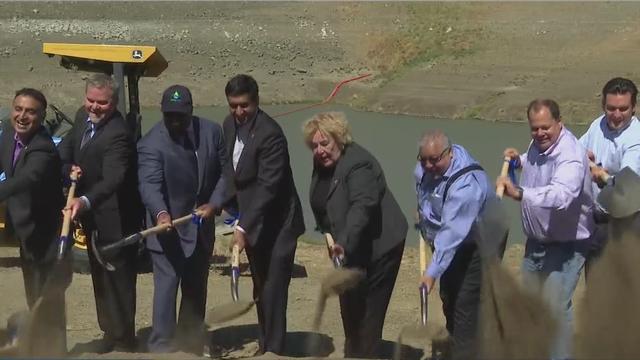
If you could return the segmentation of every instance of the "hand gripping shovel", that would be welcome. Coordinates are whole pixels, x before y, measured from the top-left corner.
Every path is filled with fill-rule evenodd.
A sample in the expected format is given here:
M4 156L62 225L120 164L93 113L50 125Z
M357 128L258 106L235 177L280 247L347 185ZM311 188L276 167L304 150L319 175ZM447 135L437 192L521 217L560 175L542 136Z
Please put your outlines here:
M116 269L112 264L105 260L105 255L114 250L134 244L138 243L150 235L154 235L165 232L172 226L175 226L185 224L191 221L196 221L199 215L196 211L193 213L173 220L171 225L167 224L160 224L128 236L116 242L102 246L98 246L96 243L97 236L92 236L92 244L91 248L94 255L99 264L109 271L113 271Z
M47 336L48 329L41 326L47 322L49 307L44 305L57 294L64 293L70 282L71 266L65 257L70 246L69 238L71 219L71 212L69 208L74 198L79 172L75 171L70 174L71 184L68 191L66 205L63 211L63 221L57 245L55 262L44 284L39 297L29 311L14 314L10 320L9 335L12 339L10 344L0 349L0 357L11 356L52 356L48 349L43 347L42 338Z
M230 271L231 279L230 281L231 295L233 302L221 305L210 310L207 316L207 324L214 324L223 323L232 320L241 316L248 312L252 308L255 303L255 300L245 301L240 301L238 288L240 275L239 260L240 251L238 246L234 245L232 248Z
M509 167L511 159L507 156L505 156L504 159L501 170L500 175L500 177L506 177L508 174ZM502 199L505 190L504 186L498 186L496 189L496 196L500 199Z
M321 323L321 319L325 309L327 299L332 296L339 295L356 286L364 277L364 272L360 270L343 267L343 257L334 255L330 257L334 267L322 280L320 293L313 323L313 330L318 331ZM325 238L327 247L330 255L335 244L335 241L330 233L325 233Z

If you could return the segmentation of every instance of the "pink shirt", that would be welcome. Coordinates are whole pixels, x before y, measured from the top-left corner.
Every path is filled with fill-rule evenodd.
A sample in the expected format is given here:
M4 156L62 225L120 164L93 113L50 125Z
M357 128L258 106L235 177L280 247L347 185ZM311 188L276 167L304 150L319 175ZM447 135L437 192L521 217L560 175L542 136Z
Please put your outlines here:
M521 202L522 222L525 235L529 238L533 238L542 241L562 241L585 240L590 238L594 229L592 188L588 161L586 150L572 133L563 127L557 141L544 152L540 152L533 141L526 154L521 155L520 159L522 170L520 185L523 189L523 197Z

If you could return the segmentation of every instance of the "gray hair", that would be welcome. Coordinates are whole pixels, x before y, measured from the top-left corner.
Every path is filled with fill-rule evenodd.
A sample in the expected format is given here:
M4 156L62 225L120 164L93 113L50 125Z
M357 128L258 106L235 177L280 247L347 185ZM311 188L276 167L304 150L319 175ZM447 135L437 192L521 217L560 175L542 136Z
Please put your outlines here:
M86 81L85 92L90 88L109 88L112 92L112 99L114 103L117 103L119 98L119 90L120 86L110 75L99 73L97 73L90 76Z
M418 144L418 150L420 150L427 145L432 144L441 144L445 149L451 146L451 142L449 138L442 130L437 129L433 130L428 130L424 132Z

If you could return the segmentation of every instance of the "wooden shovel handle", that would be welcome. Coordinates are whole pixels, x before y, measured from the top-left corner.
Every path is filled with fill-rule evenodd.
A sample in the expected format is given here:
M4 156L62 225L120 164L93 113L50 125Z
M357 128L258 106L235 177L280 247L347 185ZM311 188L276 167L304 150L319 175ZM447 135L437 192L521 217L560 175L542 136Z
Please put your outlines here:
M192 220L193 215L189 214L184 216L177 219L172 220L172 225L166 224L162 224L151 227L144 230L140 232L141 236L145 238L150 235L153 235L164 232L172 226L181 225L187 223Z
M233 267L239 268L239 258L240 254L239 247L237 244L234 244L232 248L231 265Z
M609 174L605 172L604 174L600 174L598 178L601 182L606 183L610 177L610 175ZM599 166L592 161L589 161L589 168L591 169L595 167L597 167Z
M504 177L508 175L509 165L511 158L506 156L505 155L500 174L500 177ZM501 199L503 197L504 191L505 190L504 186L498 186L496 189L496 193L497 197Z
M72 171L70 175L71 184L69 188L66 203L65 209L63 211L63 221L61 230L60 237L67 237L70 231L71 215L71 211L69 208L75 196L75 192L78 179L79 171Z
M335 247L335 242L331 234L329 233L325 233L325 238L327 246L329 249L333 249L334 245Z
M423 235L419 234L419 264L420 276L424 275L425 270L426 272L427 262L427 255L426 242L422 236Z

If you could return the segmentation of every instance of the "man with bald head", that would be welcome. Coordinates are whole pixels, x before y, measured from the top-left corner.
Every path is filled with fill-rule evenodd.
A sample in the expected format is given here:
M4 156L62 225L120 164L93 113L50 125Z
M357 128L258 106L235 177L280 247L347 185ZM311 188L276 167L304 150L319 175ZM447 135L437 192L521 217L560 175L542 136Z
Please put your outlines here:
M446 326L452 340L452 358L457 359L470 359L476 356L476 338L480 300L481 270L481 259L478 247L479 239L476 224L488 200L495 199L495 193L486 173L474 158L461 145L453 144L441 130L426 131L419 144L418 162L414 170L418 203L419 227L425 241L429 242L433 252L432 260L423 276L422 282L426 285L428 294L432 289L436 280L440 278L440 296L443 302L443 311L446 318Z
M551 351L553 359L566 359L571 357L572 319L572 297L584 264L590 238L594 229L592 190L587 151L570 131L565 128L561 120L559 106L554 100L538 99L529 104L527 111L532 140L526 153L521 155L515 148L505 149L504 155L516 161L517 167L522 169L520 186L516 186L506 177L497 178L497 186L504 186L504 194L520 202L524 232L527 238L522 269L524 287L533 292L541 293L558 322L554 346Z

